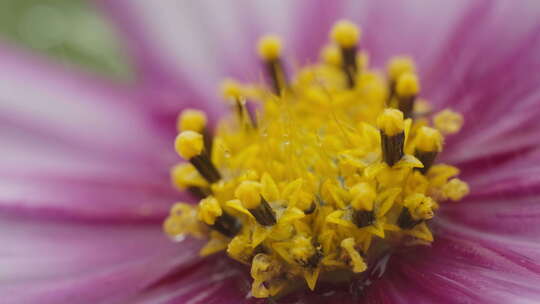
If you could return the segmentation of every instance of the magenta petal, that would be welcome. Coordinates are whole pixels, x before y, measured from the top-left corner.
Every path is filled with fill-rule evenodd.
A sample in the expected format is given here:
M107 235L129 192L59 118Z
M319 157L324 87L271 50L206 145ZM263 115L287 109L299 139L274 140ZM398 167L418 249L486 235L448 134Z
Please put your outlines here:
M146 108L137 101L140 93L97 80L42 61L37 57L0 46L0 66L3 72L0 76L0 135L3 147L0 152L0 212L64 218L83 218L89 220L106 220L162 219L173 202L182 198L170 185L168 171L173 162L179 160L173 151L172 139L167 137L155 127Z
M120 163L137 161L143 166L162 164L171 160L166 158L172 156L172 149L167 153L156 153L156 147L161 151L171 143L159 133L157 133L142 105L137 103L138 99L136 92L97 81L89 77L82 76L45 62L38 58L0 45L0 67L3 71L0 75L0 118L1 132L10 137L4 143L11 156L19 153L39 155L42 148L46 151L62 149L77 153L78 156L114 160ZM28 144L32 145L32 141L37 141L40 145L34 145L36 149L25 148ZM6 153L4 148L1 153Z
M523 303L536 301L540 294L540 265L538 261L540 250L537 242L515 240L509 237L503 237L482 233L454 224L443 222L439 226L437 239L432 248L418 249L412 249L408 252L404 252L393 258L389 268L389 272L384 280L389 280L396 289L395 292L390 293L397 303L408 303L411 299L418 303Z
M480 199L466 199L452 206L444 206L441 213L443 217L463 224L474 229L488 233L494 233L499 235L510 236L516 239L537 239L540 232L540 207L538 203L540 199L540 194L523 197L512 198L511 196L500 198L496 196Z
M487 166L481 170L465 170L463 177L469 181L472 192L471 198L496 198L505 197L512 198L535 195L540 193L540 180L539 176L540 170L540 149L532 151L515 153L507 159L501 159Z
M186 242L179 246L166 238L159 227L142 224L111 225L102 223L98 225L69 222L51 222L31 219L1 217L0 222L0 232L3 245L0 251L0 264L3 271L0 287L2 302L11 304L30 303L59 304L66 303L116 303L153 284L172 269L190 261L197 256L194 242Z
M459 135L450 139L445 152L448 161L456 163L489 157L495 154L506 153L532 147L539 144L538 137L531 132L538 127L540 97L538 87L540 80L540 61L537 54L540 50L540 8L532 2L524 2L523 6L512 8L505 8L506 2L500 1L493 5L488 5L488 9L479 9L458 27L445 44L446 51L441 53L437 64L425 74L426 82L425 94L441 107L450 107L465 114L465 126ZM521 20L511 26L507 26L509 20Z
M315 62L318 58L320 50L329 40L329 32L335 22L342 18L347 1L324 1L326 0L314 1L307 0L305 1L298 1L300 8L296 19L295 32L292 38L292 42L294 51L294 55L298 60L300 64L307 64L311 62Z
M221 36L234 33L233 29L229 26L216 27L216 25L201 23L202 18L207 12L203 4L198 2L188 4L170 0L154 2L140 1L121 1L101 1L106 12L112 16L111 20L116 23L125 37L135 56L136 63L141 69L141 78L146 81L159 82L172 76L178 77L177 81L190 90L198 91L203 98L202 103L214 98L218 78L222 76L221 70L227 60L221 60L222 48L217 43ZM215 12L220 11L220 16L233 16L226 11L232 7L224 3L219 7L215 7ZM228 42L233 46L236 40L230 38ZM219 16L212 16L212 20L219 19ZM224 22L232 23L233 19Z
M26 217L64 219L87 221L115 221L126 222L138 220L151 221L157 225L165 218L172 204L176 201L192 201L193 199L186 194L182 195L168 185L167 179L155 181L143 177L143 172L139 178L127 177L127 172L122 176L79 174L62 175L55 172L44 172L29 174L14 173L10 174L0 174L0 210L1 214L20 215L25 215Z
M250 282L247 276L247 270L243 266L241 270L230 260L221 255L210 257L178 269L176 274L164 282L160 282L136 296L130 299L130 303L139 304L165 304L188 303L235 303L254 302L248 300L248 295L250 287Z

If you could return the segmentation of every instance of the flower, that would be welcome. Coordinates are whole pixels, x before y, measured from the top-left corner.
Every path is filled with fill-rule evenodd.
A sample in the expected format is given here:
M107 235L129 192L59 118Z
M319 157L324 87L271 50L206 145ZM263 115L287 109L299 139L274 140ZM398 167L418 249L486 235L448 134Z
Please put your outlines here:
M407 54L416 60L423 93L437 111L449 107L465 116L461 133L449 136L439 160L461 168L461 178L469 183L472 193L460 202L442 205L433 224L435 239L431 247L417 247L395 254L374 271L371 285L321 284L315 293L301 290L285 297L283 302L307 302L428 303L442 300L451 303L537 302L540 297L540 275L537 216L539 138L536 131L539 122L540 42L539 6L533 1L514 7L513 3L500 1L452 2L393 1L296 3L276 2L241 2L237 4L200 2L195 3L102 1L127 43L139 71L136 85L114 84L53 65L4 45L0 48L2 109L1 207L3 242L0 292L5 303L218 303L261 302L248 297L251 281L248 270L219 255L203 258L197 256L201 243L190 238L178 243L171 242L161 230L161 224L173 202L191 199L187 194L179 194L170 185L169 170L178 160L171 145L176 135L175 117L182 108L198 108L206 112L210 126L225 107L213 97L221 76L232 76L244 81L258 79L259 62L253 50L257 37L271 31L282 35L287 52L303 64L313 62L327 38L327 31L335 21L345 17L363 26L362 48L369 52L372 66L382 66L392 55ZM456 118L446 114L434 122L450 129Z

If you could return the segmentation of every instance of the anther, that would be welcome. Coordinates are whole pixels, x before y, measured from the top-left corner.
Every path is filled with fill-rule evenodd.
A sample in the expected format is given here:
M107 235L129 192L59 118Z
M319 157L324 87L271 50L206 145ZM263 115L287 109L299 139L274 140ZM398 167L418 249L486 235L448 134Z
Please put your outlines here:
M298 235L293 238L290 251L291 255L295 262L299 264L300 266L313 268L317 266L321 258L321 254L318 249L313 245L311 237L303 235Z
M364 271L368 268L360 254L356 249L355 246L355 242L354 238L350 237L352 238L347 238L342 241L340 245L347 253L349 255L352 266L352 269L354 273L359 273Z
M392 58L389 62L387 66L387 71L389 82L389 100L392 100L395 94L396 86L398 80L401 75L405 73L415 73L415 66L413 61L410 57L406 56L397 56Z
M280 58L282 49L282 44L280 38L276 36L272 35L268 35L263 37L259 40L258 47L258 51L259 55L263 60L266 66L272 85L275 94L280 95L287 85L287 81L284 69Z
M449 134L455 134L460 130L463 125L464 120L462 115L451 110L446 109L434 115L433 122L435 127L442 133L446 135Z
M435 159L437 155L442 149L442 136L438 130L426 126L422 126L417 132L416 141L415 157L421 161L423 165L423 168L414 168L424 174L426 174L433 164Z
M221 84L221 92L223 96L226 100L230 100L234 105L235 111L239 120L241 124L246 125L252 127L256 127L256 122L252 114L249 110L246 105L246 100L242 93L240 85L236 81L229 79L225 79Z
M299 207L306 215L311 214L316 210L317 204L316 205L315 199L313 195L306 192L301 192L299 195L297 202L297 207Z
M178 119L178 132L187 131L192 131L202 133L206 127L207 119L205 113L199 110L191 109L187 109L182 111Z
M402 158L404 154L403 149L405 136L404 131L404 125L403 114L401 111L394 109L385 109L379 116L377 119L377 124L380 131L382 152L383 160L390 166L392 166Z
M404 73L397 79L396 90L396 94L398 102L398 107L404 114L405 118L410 118L412 115L415 100L419 92L420 88L419 82L417 76L412 73Z
M279 285L277 289L273 286L273 281L280 277L283 270L279 262L273 257L267 254L259 253L254 256L251 265L251 275L254 280L252 284L252 295L256 298L265 298L273 295L280 290Z
M309 205L311 206L307 209L303 210L304 214L308 215L314 213L316 209L317 205L314 201Z
M204 228L200 221L197 218L197 208L191 204L183 203L175 203L171 209L169 215L165 221L163 225L165 232L170 236L175 238L184 236L188 234L192 235L198 238L203 238L205 234Z
M181 190L186 190L193 194L196 197L201 199L211 194L208 184L201 176L193 165L189 163L182 163L182 164L175 165L171 171L171 178L174 185Z
M418 224L424 221L431 219L434 215L433 210L434 203L432 199L421 194L416 193L405 198L402 211L398 219L398 226L404 229L411 229Z
M356 59L357 51L357 45L361 33L359 28L354 24L343 19L335 24L331 32L331 39L340 47L341 51L342 66L347 78L348 87L352 89L355 85L355 80L358 68Z
M468 194L470 190L468 185L464 182L458 178L453 178L444 185L442 189L444 196L454 201L457 201L461 200L464 196Z
M414 220L408 208L404 207L403 208L398 218L398 219L397 223L400 228L405 229L411 229L413 228L418 224L422 222L419 220Z
M333 45L328 45L323 48L320 55L322 60L327 64L333 66L340 67L342 64L342 60L341 56L340 49L339 49Z
M198 213L199 219L205 223L213 229L221 233L226 236L230 237L234 237L241 229L241 225L239 221L235 218L229 214L223 211L218 201L214 197L210 196L200 201L199 206L199 211Z
M187 109L182 111L178 118L177 127L179 132L188 131L193 131L199 133L203 135L205 149L208 151L208 154L211 154L212 142L212 138L209 130L207 126L207 118L204 112L199 110L191 109Z
M276 218L274 212L268 203L261 194L261 186L259 183L251 181L244 181L236 188L235 195L242 203L243 206L254 216L258 223L264 226L270 226L276 224Z
M351 205L353 209L353 221L356 226L360 228L372 225L375 221L375 215L373 211L374 201L376 197L376 193L372 186L367 183L362 183L358 184L351 188L350 192L353 198L351 202Z
M221 176L219 172L213 164L208 154L204 148L203 136L199 133L192 131L184 131L178 135L175 141L175 148L178 154L185 159L190 161L190 162L205 179L210 183L214 183L220 180Z

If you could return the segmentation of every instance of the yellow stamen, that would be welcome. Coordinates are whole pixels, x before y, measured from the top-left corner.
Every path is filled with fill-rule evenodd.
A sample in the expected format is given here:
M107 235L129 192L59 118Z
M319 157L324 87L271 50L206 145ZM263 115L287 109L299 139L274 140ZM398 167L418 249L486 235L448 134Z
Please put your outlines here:
M189 109L182 111L178 119L178 132L187 131L192 131L200 133L203 133L205 126L206 128L207 120L205 113L199 110Z
M452 111L448 109L446 109L434 115L433 121L435 126L441 133L445 134L454 134L458 132L461 128L464 122L463 116L460 114Z
M201 200L199 204L199 214L198 212L199 219L209 225L214 225L217 217L221 216L223 212L216 198L210 196L206 198Z
M342 64L342 60L340 50L336 47L332 45L331 45L324 47L321 54L321 57L326 64L333 66L339 66Z
M316 254L316 250L313 245L311 240L312 239L302 235L300 235L295 237L292 241L291 246L291 256L293 260L300 264L305 266L309 264L310 258Z
M405 56L396 56L390 60L387 66L387 71L389 78L393 81L397 81L402 74L407 73L414 73L416 69L415 68L413 60L409 57Z
M348 239L344 239L341 243L341 247L346 251L350 258L351 259L352 269L353 272L358 273L365 271L367 269L367 265L366 265L358 251L355 248L355 242L353 238L346 238Z
M399 97L411 97L417 95L420 89L419 81L416 75L412 73L404 73L399 76L397 81L396 92Z
M172 168L171 173L171 178L174 185L181 190L183 190L191 186L198 187L207 187L208 185L207 181L202 178L194 166L188 163L183 163L177 165Z
M197 212L198 212L195 206L184 203L177 203L171 208L169 217L165 221L163 225L163 230L169 235L178 238L182 238L186 235L190 235L199 238L203 238L206 233L204 227L198 219Z
M282 44L281 40L278 36L272 35L268 35L263 37L259 40L258 48L259 56L266 61L274 60L280 57L282 49Z
M261 185L259 183L251 181L244 181L236 188L235 195L242 203L245 208L250 209L255 209L260 205L261 199L260 193L261 189Z
M442 151L442 140L443 140L442 136L438 130L429 127L423 126L417 131L416 144L416 148L422 151L427 152L438 152Z
M431 219L434 214L433 212L434 204L432 199L421 194L414 194L407 197L404 202L404 206L408 208L414 220L424 220Z
M242 93L242 89L240 84L235 81L230 79L225 79L227 80L222 81L220 87L223 98L227 100L231 100L235 101L241 98L243 94Z
M377 117L377 125L384 134L388 136L393 136L403 132L405 126L402 112L398 110L392 109L386 109Z
M444 185L442 189L444 196L454 201L458 201L460 200L469 193L469 188L468 184L457 178L452 178L448 183Z
M204 147L203 136L199 133L192 131L184 131L177 136L175 143L175 148L178 154L185 159L188 160L192 158L201 154Z
M372 186L367 183L363 182L354 186L350 191L353 198L351 202L352 207L357 210L363 210L372 211L375 198L376 198L376 193Z
M340 20L342 21L337 22L332 29L331 37L340 47L348 48L352 47L356 45L360 37L361 32L359 28L354 24L350 22L345 20Z

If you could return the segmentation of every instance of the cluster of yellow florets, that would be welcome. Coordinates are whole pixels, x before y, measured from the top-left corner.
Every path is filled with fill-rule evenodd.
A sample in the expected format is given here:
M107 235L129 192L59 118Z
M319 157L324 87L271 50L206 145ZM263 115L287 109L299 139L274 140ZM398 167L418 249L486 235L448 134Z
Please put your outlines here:
M281 59L282 46L278 38L271 36L263 38L259 45L259 53L265 64L271 89L261 85L242 85L230 80L224 82L222 92L234 109L234 115L222 121L213 135L207 129L206 118L202 112L187 109L179 116L179 132L175 145L177 152L189 162L178 164L172 171L172 178L175 185L201 198L199 205L176 203L164 225L165 231L172 237L188 235L210 239L200 253L205 255L225 250L230 257L250 266L253 279L252 294L256 297L268 297L283 291L295 278L303 277L310 289L314 289L319 278L335 270L359 273L366 271L384 250L404 245L429 244L433 239L428 223L438 208L438 203L447 200L458 200L468 193L467 184L454 177L459 173L457 168L443 164L435 164L436 155L443 149L443 135L458 132L463 122L461 116L447 109L429 119L429 103L419 98L420 85L412 59L402 56L391 59L385 74L369 68L366 53L358 51L359 29L348 21L337 22L331 34L333 43L323 49L321 62L302 68L292 80L288 80ZM246 102L254 104L255 111L248 110Z

